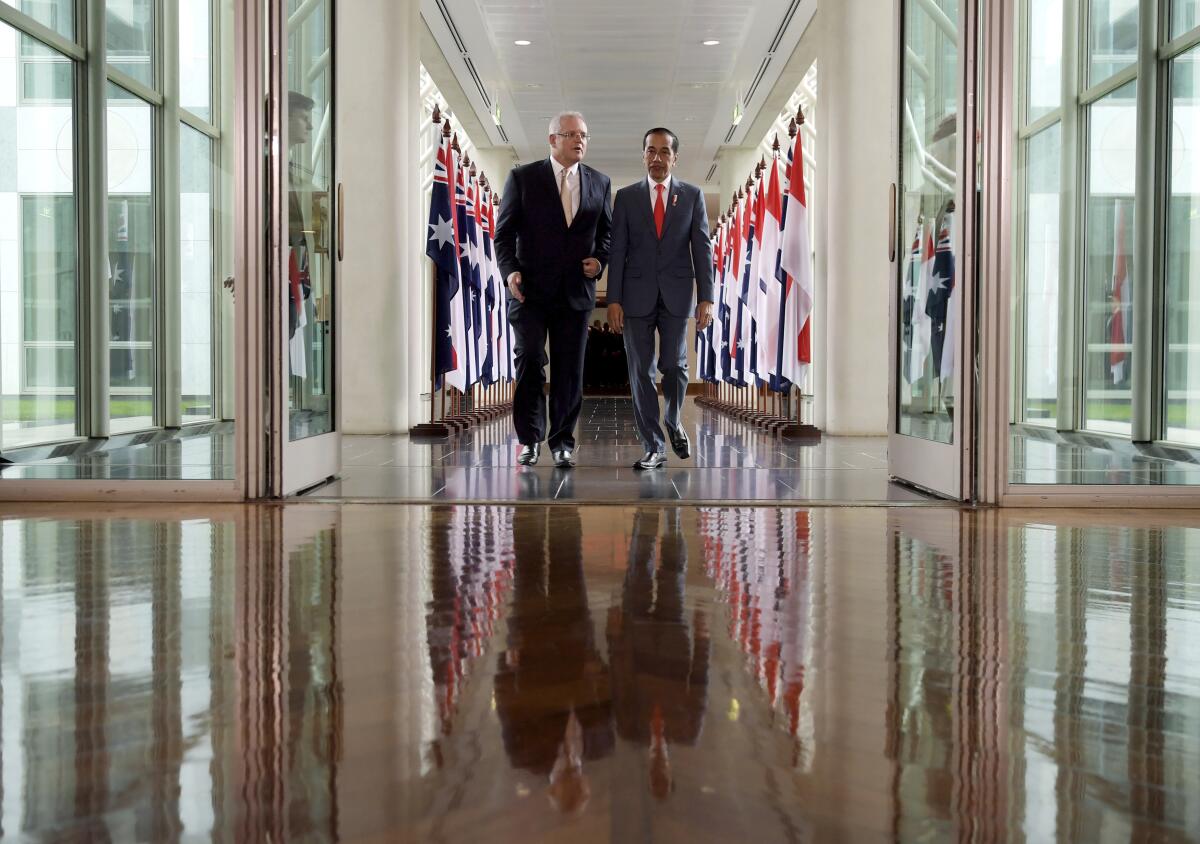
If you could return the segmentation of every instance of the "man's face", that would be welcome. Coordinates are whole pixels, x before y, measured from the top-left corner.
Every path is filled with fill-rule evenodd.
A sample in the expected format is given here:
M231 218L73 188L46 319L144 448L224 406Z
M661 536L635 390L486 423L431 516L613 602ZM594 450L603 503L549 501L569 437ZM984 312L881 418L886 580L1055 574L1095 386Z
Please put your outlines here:
M588 141L586 124L577 117L566 117L561 120L558 132L549 136L549 140L553 157L561 164L566 167L570 167L584 159Z
M311 112L306 109L289 110L288 142L291 147L308 143L311 137L312 127L312 119Z
M651 133L647 138L644 150L643 160L648 173L653 180L660 183L666 180L673 170L678 160L676 155L672 148L671 138L667 133Z

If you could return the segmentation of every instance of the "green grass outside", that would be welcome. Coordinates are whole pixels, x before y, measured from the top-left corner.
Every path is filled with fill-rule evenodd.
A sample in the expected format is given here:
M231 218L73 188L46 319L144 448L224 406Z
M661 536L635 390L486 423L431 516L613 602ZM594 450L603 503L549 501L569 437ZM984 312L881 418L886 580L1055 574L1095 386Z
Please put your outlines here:
M0 396L0 419L6 422L18 421L25 422L29 421L71 423L75 418L75 398L53 398ZM110 401L110 414L112 418L123 418L152 415L152 404L149 397L137 399L114 399ZM209 401L189 399L183 402L183 413L186 417L194 407L209 407Z
M1120 403L1097 400L1088 402L1086 409L1086 418L1090 420L1122 422L1127 423L1131 421L1131 405L1127 402ZM1043 418L1056 418L1057 410L1057 401L1033 401L1026 404L1028 421L1033 422ZM1167 423L1169 427L1186 427L1188 420L1188 405L1182 402L1169 403L1167 409Z

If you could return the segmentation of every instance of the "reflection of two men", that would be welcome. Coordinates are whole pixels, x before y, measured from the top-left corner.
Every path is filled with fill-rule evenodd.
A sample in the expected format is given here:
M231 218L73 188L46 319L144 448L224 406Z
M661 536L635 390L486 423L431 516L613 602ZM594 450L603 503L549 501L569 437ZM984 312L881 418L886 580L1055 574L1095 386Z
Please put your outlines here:
M706 702L709 643L706 620L698 611L689 625L685 605L686 546L673 514L665 520L663 536L659 537L660 510L648 508L637 513L619 607L610 608L607 621L609 665L598 651L583 569L582 528L577 512L563 508L520 508L514 518L515 571L506 650L500 656L496 679L496 706L510 763L548 778L548 797L558 810L571 815L583 813L591 794L588 764L611 754L616 735L646 748L650 791L663 800L672 790L670 745L694 743L700 734Z

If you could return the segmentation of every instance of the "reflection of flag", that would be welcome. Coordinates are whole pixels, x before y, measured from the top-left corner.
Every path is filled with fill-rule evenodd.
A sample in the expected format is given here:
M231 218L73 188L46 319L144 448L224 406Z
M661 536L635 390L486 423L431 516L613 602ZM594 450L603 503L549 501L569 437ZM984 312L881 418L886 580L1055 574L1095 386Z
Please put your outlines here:
M1126 247L1124 203L1117 201L1114 228L1114 262L1111 294L1112 312L1109 321L1109 342L1113 345L1108 356L1113 385L1122 384L1128 375L1129 354L1124 347L1132 342L1132 282L1129 275L1129 260Z
M953 306L956 283L955 260L953 249L953 211L947 211L943 216L930 275L930 282L924 309L931 322L931 347L935 377L944 378L953 373L953 355L955 314Z
M813 309L814 291L808 210L804 181L802 135L797 130L792 150L789 150L789 177L781 238L781 269L786 275L780 348L780 376L801 387L805 382L811 359L811 326L810 319Z
M448 166L453 154L450 145L450 138L439 138L429 215L429 231L426 254L435 264L436 284L436 313L434 330L435 340L434 346L436 386L440 387L443 374L457 369L457 355L451 329L452 300L459 286L458 279L457 240L451 203L453 170Z
M119 207L114 236L116 247L111 251L109 273L110 325L111 341L129 342L134 340L133 298L134 294L133 257L129 251L129 200L122 200ZM124 380L132 381L134 377L134 360L132 348L128 347L120 349L112 349L110 353L110 365L112 373Z
M307 249L302 246L291 246L289 252L289 355L291 374L301 379L307 379L307 367L303 329L307 324L303 292L308 271L307 264Z

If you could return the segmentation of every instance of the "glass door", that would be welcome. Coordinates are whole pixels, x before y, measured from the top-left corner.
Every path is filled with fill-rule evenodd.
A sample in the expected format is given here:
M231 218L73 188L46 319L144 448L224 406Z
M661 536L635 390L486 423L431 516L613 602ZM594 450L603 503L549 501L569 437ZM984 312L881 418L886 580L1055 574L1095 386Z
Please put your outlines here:
M969 308L964 307L973 277L975 171L975 132L964 127L974 127L974 0L901 0L898 24L900 67L897 188L893 200L893 261L892 398L889 431L889 471L894 477L944 496L960 499L966 495L962 478L964 444L970 413L969 381L964 378L963 337L970 337Z
M334 0L287 0L269 12L281 49L272 51L274 92L273 133L279 142L271 146L274 214L272 305L276 329L273 340L275 457L274 492L285 496L318 484L339 473L341 449L337 384L336 294L339 247L334 135Z

